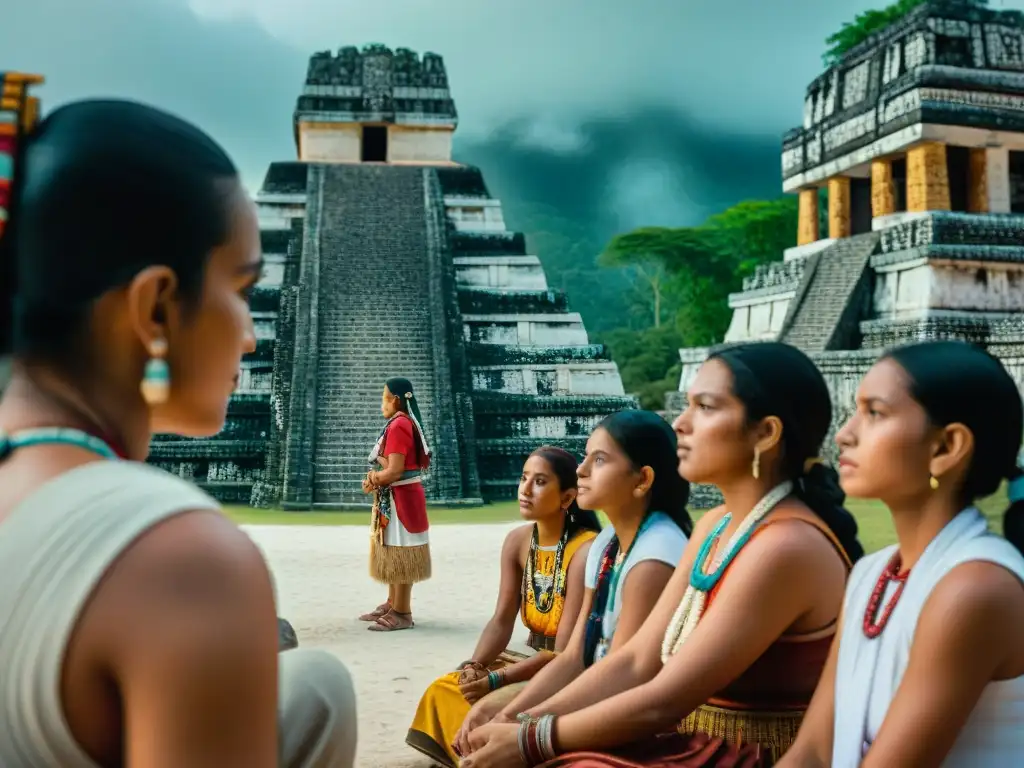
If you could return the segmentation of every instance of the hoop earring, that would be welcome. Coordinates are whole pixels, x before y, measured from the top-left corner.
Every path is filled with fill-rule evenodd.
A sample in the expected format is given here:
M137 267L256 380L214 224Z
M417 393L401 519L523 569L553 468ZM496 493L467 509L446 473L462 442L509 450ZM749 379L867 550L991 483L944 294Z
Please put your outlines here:
M760 459L760 449L755 446L754 453L754 458L752 464L752 475L754 479L759 479Z
M166 339L157 339L149 344L150 358L146 364L143 377L140 386L141 393L146 403L151 406L166 403L169 398L170 390L170 372L166 357L168 350L168 345Z
M929 483L931 490L937 490L939 487L939 481L935 476L930 476Z

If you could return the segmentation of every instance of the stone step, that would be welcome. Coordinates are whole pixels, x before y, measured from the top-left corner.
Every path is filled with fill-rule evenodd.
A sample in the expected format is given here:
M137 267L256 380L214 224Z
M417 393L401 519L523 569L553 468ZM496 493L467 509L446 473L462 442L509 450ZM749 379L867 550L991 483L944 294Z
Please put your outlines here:
M430 263L424 171L420 169L329 168L323 171L322 193L325 204L308 224L320 228L320 264L319 329L317 341L316 423L313 483L318 502L367 502L359 487L368 468L367 457L384 424L379 413L381 391L388 376L405 375L413 381L430 437L436 433L435 347Z
M838 241L814 256L817 260L814 268L805 270L797 294L798 300L794 300L784 322L780 340L794 345L806 352L823 352L841 332L840 323L850 303L856 299L854 295L879 239L878 233L867 233Z

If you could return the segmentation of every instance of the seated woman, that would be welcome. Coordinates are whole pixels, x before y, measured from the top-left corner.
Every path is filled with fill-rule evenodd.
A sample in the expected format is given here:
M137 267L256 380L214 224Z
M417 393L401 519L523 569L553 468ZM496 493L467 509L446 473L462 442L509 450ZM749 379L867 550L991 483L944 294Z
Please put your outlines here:
M690 486L676 471L676 437L666 421L653 412L629 409L605 418L587 440L587 457L578 470L580 506L587 509L600 509L611 523L597 536L587 558L584 605L566 649L534 677L510 703L493 694L477 702L461 728L457 744L459 750L468 753L468 734L488 721L514 723L516 714L548 699L607 654L621 647L634 635L653 608L682 554L693 525L686 508Z
M839 433L841 486L853 497L881 499L890 510L899 542L864 559L854 570L846 592L843 625L798 738L782 765L815 767L964 766L990 768L1024 765L1024 517L1024 484L1017 461L1024 421L1020 393L1001 363L981 349L961 342L943 341L911 345L891 351L872 367L858 388L856 412ZM995 492L1008 477L1010 506L1004 520L1005 539L991 532L973 502Z
M647 621L627 643L561 691L521 715L519 725L488 724L469 734L471 753L463 768L501 768L514 765L585 766L771 766L791 744L824 664L835 628L850 563L862 554L853 518L843 509L834 474L815 458L831 422L831 403L825 382L811 361L795 348L777 342L729 346L709 356L690 387L687 408L675 422L680 473L690 482L713 483L723 493L724 505L705 514L696 526L680 564Z
M55 110L27 137L16 164L12 213L0 244L0 355L13 350L14 371L0 405L0 670L0 764L8 768L51 766L82 768L212 766L349 768L357 748L355 698L351 677L338 660L326 652L300 649L280 655L272 576L257 546L196 486L144 462L155 432L202 438L221 432L244 354L256 348L248 298L262 270L257 213L225 151L197 128L159 110L126 101L75 102Z
M600 527L595 513L580 510L576 503L577 461L570 453L554 446L544 446L534 451L525 463L518 490L521 515L531 523L514 529L506 538L502 548L500 587L494 614L482 632L471 659L459 665L458 670L438 678L423 695L405 741L443 766L456 766L458 758L451 747L473 700L496 688L527 680L566 646L582 605L584 592L584 575L587 553ZM529 657L506 649L512 635L518 613L529 632L528 644L537 654Z

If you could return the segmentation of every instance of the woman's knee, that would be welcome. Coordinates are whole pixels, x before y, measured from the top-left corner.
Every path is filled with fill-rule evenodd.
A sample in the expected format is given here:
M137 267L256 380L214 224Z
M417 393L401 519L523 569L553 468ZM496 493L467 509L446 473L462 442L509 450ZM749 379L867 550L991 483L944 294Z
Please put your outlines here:
M350 673L341 661L328 652L309 649L297 649L280 655L281 736L284 764L293 768L347 767L354 765L357 737L357 711L354 684Z

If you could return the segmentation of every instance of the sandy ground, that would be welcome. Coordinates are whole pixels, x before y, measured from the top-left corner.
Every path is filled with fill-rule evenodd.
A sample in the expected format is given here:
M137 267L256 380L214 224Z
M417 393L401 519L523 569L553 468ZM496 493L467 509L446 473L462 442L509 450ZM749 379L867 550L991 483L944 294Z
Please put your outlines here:
M471 655L479 633L493 611L499 581L499 556L502 540L515 525L444 525L431 528L434 578L413 589L414 630L372 634L357 617L383 601L387 591L369 578L367 569L368 529L360 527L250 526L245 528L266 554L278 586L279 614L294 624L301 647L329 649L346 663L356 682L359 712L359 766L367 768L425 768L432 763L405 745L404 738L421 694L434 679ZM514 641L524 642L525 630L519 625Z

